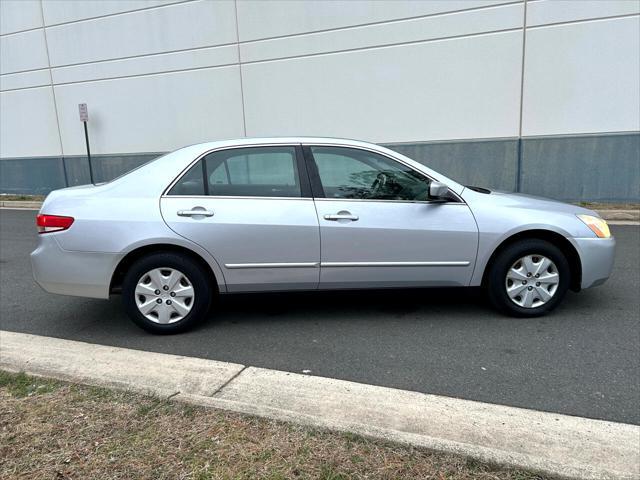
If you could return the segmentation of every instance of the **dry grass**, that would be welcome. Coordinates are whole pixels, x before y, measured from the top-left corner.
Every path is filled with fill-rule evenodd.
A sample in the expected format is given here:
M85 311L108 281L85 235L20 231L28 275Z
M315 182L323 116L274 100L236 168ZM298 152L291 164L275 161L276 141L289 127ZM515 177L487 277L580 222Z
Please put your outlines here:
M0 478L57 479L306 479L340 480L355 479L532 479L541 477L519 471L498 469L462 458L364 438L357 436L308 428L133 394L0 372Z

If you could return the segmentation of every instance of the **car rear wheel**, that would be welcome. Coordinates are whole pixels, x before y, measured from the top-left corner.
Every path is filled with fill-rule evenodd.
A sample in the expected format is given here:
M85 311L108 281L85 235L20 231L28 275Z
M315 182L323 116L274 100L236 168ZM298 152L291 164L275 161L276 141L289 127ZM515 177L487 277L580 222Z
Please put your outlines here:
M561 250L554 245L546 241L537 239L521 240L509 246L499 253L490 266L485 282L489 297L494 306L503 312L517 317L533 317L543 315L555 308L561 301L569 288L571 271L568 262Z
M183 332L206 318L212 296L211 286L207 274L201 266L186 256L169 252L160 252L143 257L134 263L125 274L122 291L125 310L132 320L140 327L152 333L161 334L169 334Z

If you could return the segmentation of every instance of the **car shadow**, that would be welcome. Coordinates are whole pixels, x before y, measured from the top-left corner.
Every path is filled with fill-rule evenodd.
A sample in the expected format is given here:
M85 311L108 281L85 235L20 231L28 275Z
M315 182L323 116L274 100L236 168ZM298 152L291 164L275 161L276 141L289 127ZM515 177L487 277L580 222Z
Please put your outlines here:
M211 317L219 320L241 315L276 317L291 315L297 318L306 318L324 316L349 318L356 314L364 315L371 314L384 314L398 317L423 312L460 313L477 311L479 309L489 311L490 307L485 300L480 289L462 288L426 288L422 289L398 289L352 290L257 293L246 294L240 293L223 295L219 296L212 309Z
M195 327L189 332L215 331L219 333L231 331L237 326L267 329L275 323L304 328L304 324L323 323L330 324L364 322L370 325L381 325L387 322L415 322L428 321L434 325L475 322L501 323L505 321L513 323L519 320L500 313L492 307L481 288L413 288L407 289L346 290L225 294L215 297L208 319ZM44 329L37 327L23 329L30 333L53 334L57 336L90 336L92 332L114 338L131 335L135 337L149 335L134 325L124 312L120 295L112 295L108 301L53 296L41 293L55 302L59 302L59 315L50 315ZM568 292L567 298L552 315L562 317L567 309L578 315L586 306L598 301L587 296ZM547 324L547 317L540 317L534 322ZM534 319L521 319L530 323Z
M502 314L493 309L480 288L417 288L411 289L350 290L227 294L216 297L207 320L185 334L235 335L248 329L267 333L270 327L304 329L306 325L322 324L326 326L332 325L361 324L384 327L393 322L406 326L428 321L434 326L441 325L449 328L474 322L484 322L489 326L512 324L519 320ZM114 295L107 301L77 299L78 306L68 305L67 311L72 310L77 311L78 319L74 331L65 333L72 338L108 337L112 339L130 337L138 338L150 335L133 324L123 311L120 296ZM580 296L569 292L567 300L576 308L576 302L580 305ZM521 319L527 323L546 324L549 319L542 317L535 319ZM561 314L564 309L562 304L554 315Z

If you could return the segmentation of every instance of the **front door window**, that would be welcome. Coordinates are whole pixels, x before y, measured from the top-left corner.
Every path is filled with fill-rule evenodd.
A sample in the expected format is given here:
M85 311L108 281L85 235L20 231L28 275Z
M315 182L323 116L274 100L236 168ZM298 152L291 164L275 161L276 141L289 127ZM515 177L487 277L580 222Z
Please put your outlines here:
M407 201L428 200L429 180L418 172L400 163L383 156L367 151L341 147L326 147L319 146L311 148L322 186L326 198L345 199L378 200L403 200Z

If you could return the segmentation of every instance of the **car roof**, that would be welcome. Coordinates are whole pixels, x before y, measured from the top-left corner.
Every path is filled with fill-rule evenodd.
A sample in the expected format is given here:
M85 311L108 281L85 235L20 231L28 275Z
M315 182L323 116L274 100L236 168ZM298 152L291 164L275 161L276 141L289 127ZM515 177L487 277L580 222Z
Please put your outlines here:
M256 137L221 140L195 144L183 147L159 158L122 177L118 183L124 186L129 183L133 189L137 189L142 177L146 183L152 182L151 178L157 178L157 184L165 188L167 171L176 176L200 157L212 150L257 145L280 145L293 144L330 145L360 148L381 153L401 161L435 179L447 184L458 194L463 190L463 186L441 174L432 170L423 164L383 146L367 142L342 138L302 136L285 136L281 137Z
M212 149L220 147L249 145L262 144L289 144L293 143L310 144L334 144L358 146L378 147L380 146L373 143L353 139L332 137L296 136L279 136L275 137L247 137L219 140L191 145L188 147L200 147L204 150Z

